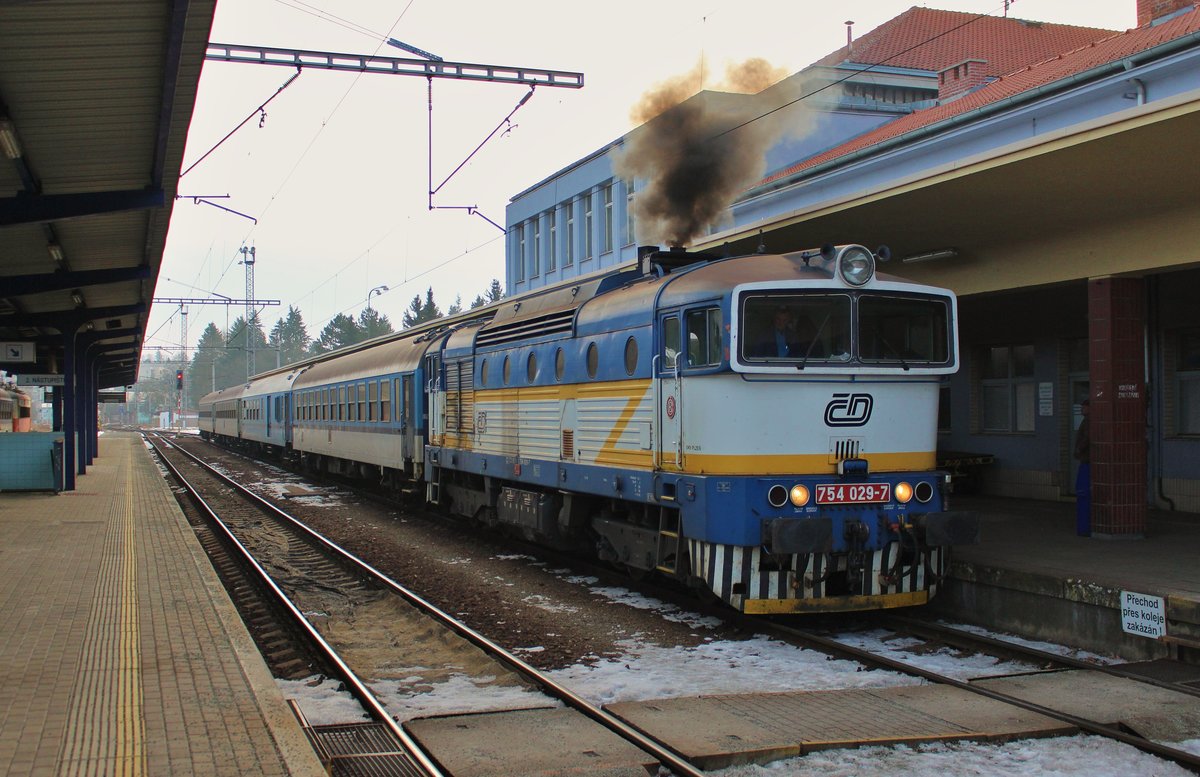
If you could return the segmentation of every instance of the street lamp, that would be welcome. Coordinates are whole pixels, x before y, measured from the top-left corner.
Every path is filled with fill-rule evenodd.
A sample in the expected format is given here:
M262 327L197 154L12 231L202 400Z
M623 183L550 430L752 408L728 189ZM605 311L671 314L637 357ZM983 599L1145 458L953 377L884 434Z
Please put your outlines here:
M372 297L383 293L389 291L389 287L386 285L382 285L374 288L369 292L366 301L368 310L371 310L371 299Z

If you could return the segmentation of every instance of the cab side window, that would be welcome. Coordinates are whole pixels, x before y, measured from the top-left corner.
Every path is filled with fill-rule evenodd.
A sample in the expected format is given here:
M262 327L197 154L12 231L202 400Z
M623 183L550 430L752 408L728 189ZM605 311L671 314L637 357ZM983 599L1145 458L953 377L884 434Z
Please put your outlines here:
M686 317L688 344L688 367L717 366L722 360L721 312L718 307L689 311Z
M663 320L662 337L663 345L662 364L663 370L672 370L676 367L681 347L681 338L680 321L678 317L672 316Z

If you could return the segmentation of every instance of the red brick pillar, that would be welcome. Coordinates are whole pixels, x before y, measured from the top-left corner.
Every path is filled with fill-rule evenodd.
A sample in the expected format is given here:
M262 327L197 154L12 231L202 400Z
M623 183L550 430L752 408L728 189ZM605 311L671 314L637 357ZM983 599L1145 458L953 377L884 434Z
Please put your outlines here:
M1147 512L1146 487L1147 449L1145 440L1146 404L1144 377L1144 342L1145 292L1143 280L1133 278L1094 278L1089 281L1089 343L1092 518L1092 535L1131 538L1144 536Z

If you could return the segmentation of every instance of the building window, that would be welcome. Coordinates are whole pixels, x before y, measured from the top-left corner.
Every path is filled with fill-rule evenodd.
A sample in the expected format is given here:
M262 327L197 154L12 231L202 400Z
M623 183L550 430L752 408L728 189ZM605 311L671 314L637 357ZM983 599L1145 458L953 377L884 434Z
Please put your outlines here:
M983 349L981 353L983 360L980 391L982 431L997 433L1013 432L1024 433L1033 432L1036 413L1036 385L1034 379L1034 345L1018 345L1014 346L995 346Z
M531 277L536 277L540 274L541 254L541 218L539 216L534 218L533 223L532 252L532 258Z
M1175 373L1177 385L1178 399L1177 430L1180 435L1200 435L1200 330L1192 330L1179 333L1178 359Z
M558 248L557 209L552 209L545 214L549 225L549 236L547 266L547 273L552 272L556 269Z
M566 215L566 240L565 247L564 266L569 266L574 263L575 249L575 231L574 208L574 202L568 202L565 207Z
M624 245L633 245L636 239L635 206L635 181L631 179L627 182L626 195L626 207L625 220Z
M602 252L606 253L613 250L613 185L611 183L603 189L603 200L604 208L603 219Z
M583 260L591 259L593 255L593 209L592 211L593 197L590 192L583 196L584 221L583 226L584 231Z
M520 281L525 280L526 247L526 224L522 223L516 227L517 234L516 269L517 276L515 280Z

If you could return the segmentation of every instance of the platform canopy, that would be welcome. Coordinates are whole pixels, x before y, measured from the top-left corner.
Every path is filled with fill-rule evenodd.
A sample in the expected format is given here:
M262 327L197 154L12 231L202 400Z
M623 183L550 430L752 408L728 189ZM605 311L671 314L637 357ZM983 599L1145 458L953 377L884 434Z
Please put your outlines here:
M0 368L11 372L62 373L68 336L99 374L99 389L134 383L152 297L162 259L188 129L216 0L0 0L0 343L25 345L0 353ZM19 353L36 361L4 361Z

